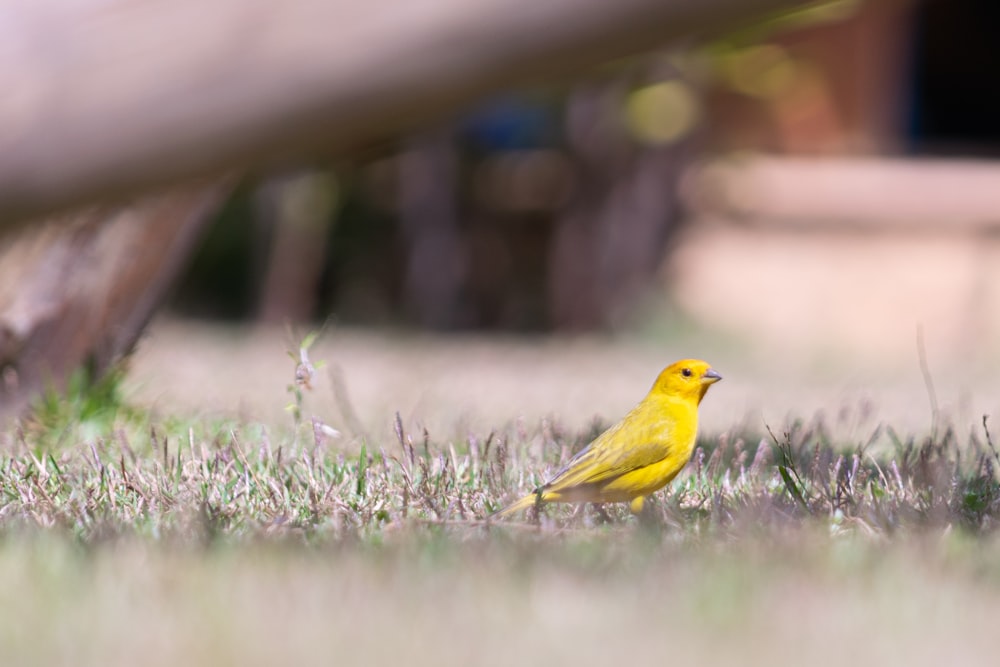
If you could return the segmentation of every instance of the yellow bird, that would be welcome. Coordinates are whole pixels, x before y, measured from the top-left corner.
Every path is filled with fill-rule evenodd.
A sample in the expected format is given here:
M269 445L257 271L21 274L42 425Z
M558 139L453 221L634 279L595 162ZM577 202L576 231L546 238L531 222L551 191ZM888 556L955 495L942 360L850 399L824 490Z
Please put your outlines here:
M630 502L632 513L640 513L646 496L660 489L670 482L689 461L695 446L698 422L698 407L709 386L723 377L702 360L685 359L668 366L660 373L646 397L619 422L608 429L572 458L550 481L493 515L503 517L531 507L537 503Z

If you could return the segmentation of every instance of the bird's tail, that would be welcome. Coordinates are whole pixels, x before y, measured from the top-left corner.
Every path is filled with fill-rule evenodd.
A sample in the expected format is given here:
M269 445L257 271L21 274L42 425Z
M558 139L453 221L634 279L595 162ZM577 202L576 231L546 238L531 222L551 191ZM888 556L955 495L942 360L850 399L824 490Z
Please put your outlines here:
M537 498L537 493L530 493L504 508L490 515L490 519L499 518L504 518L529 508L535 505Z

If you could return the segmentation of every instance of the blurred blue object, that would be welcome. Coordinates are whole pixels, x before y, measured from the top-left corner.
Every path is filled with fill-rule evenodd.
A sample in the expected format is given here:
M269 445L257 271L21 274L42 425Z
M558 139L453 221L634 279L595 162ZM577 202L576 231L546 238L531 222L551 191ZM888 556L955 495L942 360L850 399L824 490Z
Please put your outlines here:
M466 116L460 124L459 131L462 139L469 142L475 148L486 151L527 149L548 146L557 143L559 134L557 127L558 121L556 110L549 106L518 96L506 96L492 99Z

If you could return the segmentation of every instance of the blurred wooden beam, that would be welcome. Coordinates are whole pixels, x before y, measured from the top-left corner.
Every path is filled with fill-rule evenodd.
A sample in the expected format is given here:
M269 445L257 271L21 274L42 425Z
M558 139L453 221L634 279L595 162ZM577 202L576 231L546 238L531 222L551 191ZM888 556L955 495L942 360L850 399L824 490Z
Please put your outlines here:
M712 160L690 169L684 180L683 195L687 205L697 216L727 219L742 224L792 228L808 231L829 227L845 232L866 231L876 232L989 233L1000 231L1000 161L964 159L852 157L825 157L821 158L760 156Z
M674 38L719 30L773 9L804 4L804 0L413 0L400 3L363 3L340 0L81 0L71 3L0 0L0 226L80 204L163 186L178 181L328 151L341 151L364 145L455 110L500 87L574 71L648 49Z

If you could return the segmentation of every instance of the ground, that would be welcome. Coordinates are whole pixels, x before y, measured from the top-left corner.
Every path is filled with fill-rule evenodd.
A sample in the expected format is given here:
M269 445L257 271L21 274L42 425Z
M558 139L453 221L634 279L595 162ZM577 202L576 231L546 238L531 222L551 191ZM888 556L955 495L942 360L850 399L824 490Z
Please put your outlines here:
M765 339L687 328L668 329L652 323L642 333L619 336L537 337L457 334L440 337L346 327L328 327L310 351L311 360L328 364L318 374L309 405L324 420L341 427L344 421L335 396L338 385L369 434L390 437L393 416L398 410L408 426L428 429L436 438L464 437L518 420L532 424L549 417L571 429L583 429L594 421L613 422L642 398L663 366L683 357L704 357L724 376L702 405L702 430L717 434L745 424L760 431L766 423L779 432L791 421L821 416L844 437L866 439L880 422L904 432L920 432L931 427L933 413L915 335L898 341L891 353L866 354L832 347L791 347ZM193 325L167 320L157 324L141 344L129 377L137 400L164 410L251 417L274 423L287 422L288 386L295 366L286 354L307 331L293 335L282 329L247 330L221 326ZM1000 414L1000 390L994 380L1000 367L1000 355L970 357L968 348L927 347L924 354L937 408L962 432L979 427L983 414Z
M586 540L549 536L534 551L470 544L421 551L384 549L377 556L355 548L313 552L262 546L195 553L131 544L110 545L82 558L63 542L6 543L0 550L4 657L9 664L218 665L408 664L413 665L523 664L880 665L995 664L994 626L998 611L997 547L925 540L914 543L831 542L827 536L780 545L745 541L723 550L635 544L637 537L623 530L613 548L586 549Z
M982 415L1000 413L989 361L967 370L939 350L924 350L940 416L936 420L916 349L862 364L843 351L789 350L717 333L650 326L632 336L553 339L460 335L440 337L329 327L308 352L313 363L326 362L301 400L301 422L289 410L295 363L287 354L303 336L161 320L142 343L126 377L124 400L113 421L84 427L59 413L4 433L9 451L0 464L0 624L4 656L13 664L412 664L417 665L614 663L743 664L993 664L993 622L1000 610L999 489ZM683 356L705 357L726 377L705 398L700 456L641 518L614 507L608 523L590 509L551 509L535 524L529 516L499 525L483 522L491 510L542 480L599 426L611 423L642 396L662 366ZM341 437L316 436L311 417L341 431ZM949 419L955 436L942 435Z

